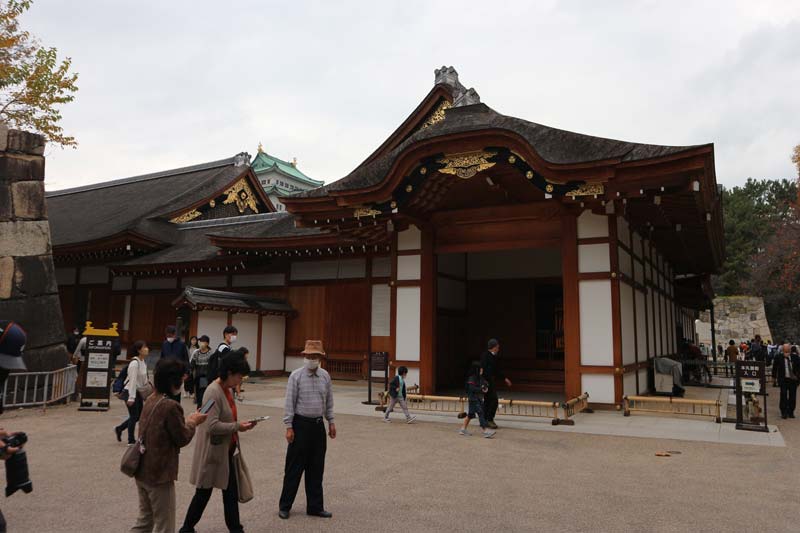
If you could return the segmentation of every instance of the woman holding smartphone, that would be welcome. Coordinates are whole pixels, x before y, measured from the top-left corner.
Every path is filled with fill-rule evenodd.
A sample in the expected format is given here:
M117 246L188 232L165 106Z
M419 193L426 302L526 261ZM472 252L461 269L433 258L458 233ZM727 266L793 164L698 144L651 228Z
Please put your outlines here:
M195 526L200 520L214 488L222 489L222 493L225 522L230 532L244 532L239 519L238 501L239 497L233 457L238 445L238 433L250 430L255 426L255 422L240 422L231 389L236 387L250 370L244 355L234 350L220 361L220 376L209 385L204 394L204 403L214 402L208 411L208 418L205 424L198 427L195 438L196 442L190 478L190 482L196 486L196 491L186 514L180 533L193 533Z

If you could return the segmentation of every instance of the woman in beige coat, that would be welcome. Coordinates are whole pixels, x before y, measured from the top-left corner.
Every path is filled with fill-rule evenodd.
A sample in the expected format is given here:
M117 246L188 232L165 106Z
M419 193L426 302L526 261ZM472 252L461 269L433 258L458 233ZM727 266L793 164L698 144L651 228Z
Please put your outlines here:
M237 386L249 371L248 363L240 352L234 351L226 355L220 362L220 376L209 385L204 394L204 403L214 399L214 404L208 413L208 421L197 429L190 481L196 487L196 491L185 517L180 533L195 533L194 527L200 520L214 488L222 489L225 522L230 532L244 532L243 528L239 520L238 501L238 492L233 461L233 455L238 443L238 432L249 431L256 423L238 421L236 408L231 389Z

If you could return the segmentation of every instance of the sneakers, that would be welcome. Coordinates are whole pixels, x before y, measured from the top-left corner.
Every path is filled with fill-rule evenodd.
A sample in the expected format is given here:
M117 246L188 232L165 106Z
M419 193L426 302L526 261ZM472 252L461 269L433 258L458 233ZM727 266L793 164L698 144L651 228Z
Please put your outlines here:
M382 421L385 423L391 423L391 420L388 418L384 417Z
M406 422L408 424L409 424L413 423L416 419L417 417L412 415L412 416L407 419Z
M462 428L463 429L459 429L458 433L463 436L470 436L473 434L469 432Z
M496 431L492 430L485 430L482 435L485 438L493 438L496 433Z

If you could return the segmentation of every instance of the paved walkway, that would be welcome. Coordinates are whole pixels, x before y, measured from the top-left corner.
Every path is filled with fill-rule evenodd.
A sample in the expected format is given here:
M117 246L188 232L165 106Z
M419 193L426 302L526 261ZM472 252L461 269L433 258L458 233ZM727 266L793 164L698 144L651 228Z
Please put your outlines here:
M418 424L381 423L377 412L359 403L364 389L359 385L337 382L335 386L339 438L329 443L326 473L326 505L335 515L328 521L305 516L302 487L290 521L278 520L277 509L286 446L280 421L284 379L247 384L241 417L267 414L274 418L242 436L242 446L255 482L256 499L241 506L242 520L248 532L295 531L371 532L395 529L423 532L442 532L472 530L511 531L666 531L796 531L796 485L800 472L797 461L800 448L800 420L777 420L785 446L763 446L661 438L634 438L584 432L598 420L620 421L621 425L644 424L647 417L608 412L582 416L573 428L554 428L546 424L503 420L496 439L457 436L453 418L425 415ZM113 438L112 427L124 417L122 402L114 402L109 412L78 412L75 404L50 409L6 412L1 425L10 430L24 430L30 435L28 450L34 493L14 495L1 503L12 532L71 533L126 531L135 520L137 504L134 483L117 471L124 446ZM194 443L182 452L177 494L178 516L182 518L194 491L187 482ZM220 495L216 492L197 531L201 533L224 532ZM669 419L661 422L679 429L684 423ZM673 451L672 457L655 457L658 451ZM686 420L687 424L715 424L701 420ZM775 416L776 406L770 403L770 416Z

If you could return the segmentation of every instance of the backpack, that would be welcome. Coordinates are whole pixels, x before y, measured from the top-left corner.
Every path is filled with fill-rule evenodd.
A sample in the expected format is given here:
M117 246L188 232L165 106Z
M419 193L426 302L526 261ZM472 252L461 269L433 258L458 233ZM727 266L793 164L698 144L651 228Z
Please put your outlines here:
M126 365L120 372L112 384L112 393L119 397L125 389L125 382L127 381L128 373L128 369L129 365Z
M222 360L227 352L231 351L231 349L227 344L221 343L210 357L208 363L207 371L206 375L209 383L215 380L219 377L221 359ZM226 350L220 350L224 345Z

